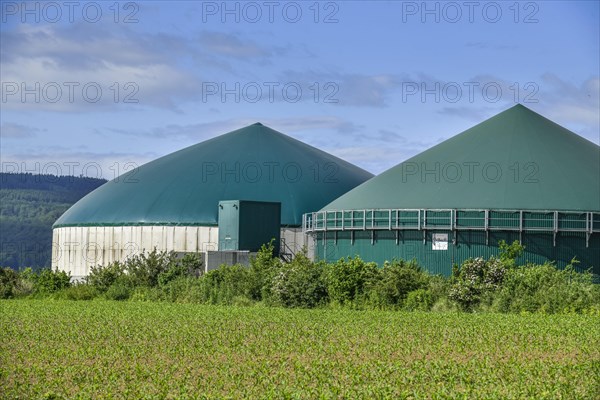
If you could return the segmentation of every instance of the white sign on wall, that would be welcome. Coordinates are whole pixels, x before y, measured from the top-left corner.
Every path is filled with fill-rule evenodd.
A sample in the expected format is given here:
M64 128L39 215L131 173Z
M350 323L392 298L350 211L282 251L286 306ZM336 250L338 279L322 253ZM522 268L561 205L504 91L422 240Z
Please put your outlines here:
M447 250L448 248L448 234L446 233L434 233L432 236L432 250Z

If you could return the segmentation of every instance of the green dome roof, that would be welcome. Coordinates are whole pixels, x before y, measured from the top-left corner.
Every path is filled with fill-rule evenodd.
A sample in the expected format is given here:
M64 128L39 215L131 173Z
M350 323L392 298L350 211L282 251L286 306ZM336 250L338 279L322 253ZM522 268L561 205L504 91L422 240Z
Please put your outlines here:
M384 209L396 208L405 209L498 209L600 211L600 147L521 105L517 105L445 141L392 168L352 190L326 206L322 210Z
M372 174L338 158L260 124L256 123L170 154L148 163L105 184L83 198L69 209L55 222L54 227L71 226L132 225L218 225L218 202L222 200L245 200L281 202L282 206L281 224L288 226L300 226L302 221L302 214L316 210L370 178Z

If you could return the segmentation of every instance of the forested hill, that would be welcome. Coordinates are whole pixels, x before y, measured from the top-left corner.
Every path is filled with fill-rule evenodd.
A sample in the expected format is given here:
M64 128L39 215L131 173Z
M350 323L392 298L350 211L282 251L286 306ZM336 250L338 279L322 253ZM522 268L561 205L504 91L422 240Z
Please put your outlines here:
M18 269L26 267L40 268L50 266L51 260L52 225L60 215L81 198L107 181L94 178L67 176L43 175L35 175L28 173L0 173L0 266L6 266Z

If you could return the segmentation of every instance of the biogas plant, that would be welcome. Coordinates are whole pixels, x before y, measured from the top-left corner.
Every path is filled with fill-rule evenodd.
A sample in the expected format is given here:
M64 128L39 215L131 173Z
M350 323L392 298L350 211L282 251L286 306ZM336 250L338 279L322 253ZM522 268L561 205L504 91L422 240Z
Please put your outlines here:
M265 243L275 239L275 251L286 260L306 246L311 257L328 261L357 256L379 264L396 259L416 259L428 272L449 275L454 265L472 257L488 257L499 253L499 243L518 240L526 247L521 262L552 262L564 267L576 256L579 267L600 274L600 147L519 104L405 161L375 177L356 166L258 123L217 137L154 160L99 187L67 210L53 225L53 268L70 272L74 278L86 276L92 266L103 265L151 250L200 253L208 270L224 263L244 262Z
M202 253L207 267L217 267L222 263L246 262L249 253L257 251L263 243L275 239L276 250L283 256L290 257L304 246L309 247L308 238L302 231L302 215L317 210L374 176L347 162L260 124L256 123L172 153L141 166L103 185L83 198L64 213L53 225L53 267L70 272L74 278L88 275L90 267L123 260L131 255L154 250Z

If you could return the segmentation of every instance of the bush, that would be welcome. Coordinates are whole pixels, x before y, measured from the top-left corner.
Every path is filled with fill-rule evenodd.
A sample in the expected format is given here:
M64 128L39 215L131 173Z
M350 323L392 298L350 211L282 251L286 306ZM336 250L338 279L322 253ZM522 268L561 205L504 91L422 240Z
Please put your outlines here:
M250 287L249 278L251 273L249 269L241 265L232 265L234 266L221 265L218 269L210 271L200 278L200 287L196 292L197 298L201 303L231 305L235 297L245 297L250 298Z
M160 286L160 290L162 299L172 302L189 302L189 293L194 283L194 281L198 281L200 279L184 276L180 276L165 283Z
M313 308L326 302L327 296L327 290L323 278L323 263L314 263L306 256L306 248L302 251L296 254L292 262L283 265L279 271L272 279L271 293L275 304L287 307L294 307Z
M457 308L453 305L450 305L448 298L447 299L449 283L448 279L440 275L428 276L428 283L426 288L418 289L409 293L404 304L404 309L411 311L432 311L435 307L437 311L448 311Z
M325 270L324 277L329 297L334 304L339 305L346 305L361 306L364 304L367 292L370 290L380 277L380 271L375 263L370 262L366 263L358 257L352 258L348 257L347 259L341 259L337 262L332 264L328 264Z
M11 268L5 267L7 268L0 268L0 299L5 299L12 298L14 295L15 289L18 284L19 278L19 274Z
M140 286L142 287L137 287L131 290L130 301L146 302L153 301L162 301L163 299L161 290L157 288L152 288L145 286Z
M512 244L508 245L503 239L499 243L499 247L500 251L499 258L506 268L510 268L516 266L516 259L522 256L525 248L519 241L515 240Z
M482 302L482 300L487 299L486 306L491 302L490 292L497 290L501 285L507 270L504 263L499 259L492 257L487 261L482 258L469 259L464 261L460 269L456 270L453 278L453 282L448 294L448 298L453 301L464 311L472 311L478 307Z
M155 287L159 285L159 275L167 272L172 269L176 269L179 267L174 252L159 251L155 248L150 252L136 255L128 259L125 263L125 268L132 281L135 286L142 286Z
M180 278L172 282L168 285L169 289L167 289L168 293L166 296L172 296L177 298L173 301L189 303L207 303L205 292L205 286L203 282L204 276L198 277L190 277ZM165 291L164 287L162 291Z
M204 271L204 265L200 253L186 253L179 261L181 265L185 267L186 275L191 276L197 277L201 275Z
M417 289L408 293L405 303L404 308L410 311L429 311L433 306L434 302L433 297L430 291L425 289Z
M158 277L158 284L160 287L173 286L169 284L174 281L181 280L181 282L187 281L179 279L199 275L202 270L202 260L198 254L187 253L181 258L176 258L172 259L167 268L167 269L161 272ZM172 291L172 287L167 290Z
M37 275L35 279L34 286L34 292L42 294L49 294L57 292L67 288L71 285L70 282L70 273L68 274L64 271L53 270L49 269L42 269Z
M435 302L431 308L432 313L433 312L458 312L462 311L460 309L455 302L449 300L447 296L445 296L440 298L436 301Z
M262 245L256 256L250 259L250 264L248 280L249 285L248 290L248 294L249 298L255 301L263 301L268 302L272 301L272 295L271 291L273 279L279 272L282 267L282 261L274 255L274 247L273 240L268 244Z
M67 288L60 292L60 297L69 300L77 300L75 301L84 300L91 300L98 296L98 291L92 286L88 284L82 283L78 283Z
M37 278L37 274L30 268L26 268L19 273L19 279L16 286L14 288L13 293L14 297L28 296L34 292L35 284Z
M571 264L563 270L557 269L553 264L547 263L542 265L530 265L519 267L509 271L506 277L502 288L496 295L493 306L493 311L504 312L542 312L546 313L575 312L580 313L600 306L600 287L592 282L592 273L577 273Z
M127 300L130 298L132 290L129 286L121 282L116 282L111 285L105 293L105 297L109 300L116 300L118 301Z
M118 279L122 277L125 272L125 265L117 261L116 261L105 266L92 267L86 281L97 290L102 293L106 292Z
M155 249L147 254L142 254L134 256L122 263L117 261L105 266L92 267L89 275L86 281L100 292L104 293L113 285L118 282L131 288L144 286L148 287L167 286L170 282L182 277L190 276L198 274L202 266L202 262L200 258L197 254L187 254L180 258L177 257L174 252L159 252Z
M409 293L418 289L425 289L429 281L429 275L420 268L416 261L407 262L403 260L397 261L395 259L392 263L386 262L380 271L379 278L371 288L370 297L371 304L381 308L398 308L402 306Z

